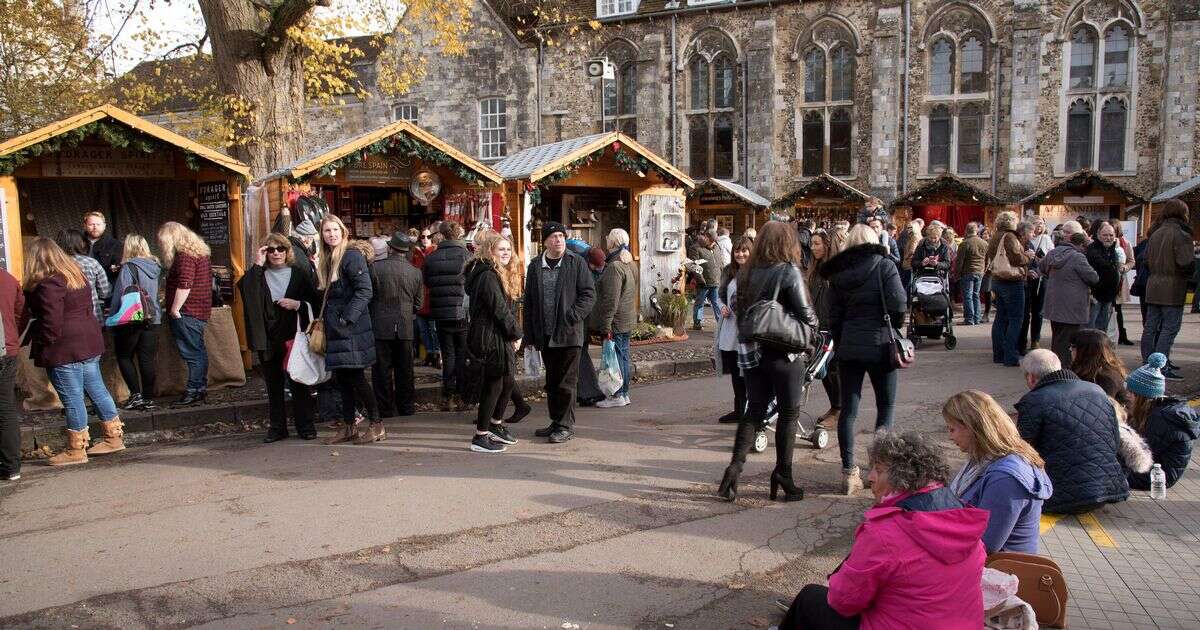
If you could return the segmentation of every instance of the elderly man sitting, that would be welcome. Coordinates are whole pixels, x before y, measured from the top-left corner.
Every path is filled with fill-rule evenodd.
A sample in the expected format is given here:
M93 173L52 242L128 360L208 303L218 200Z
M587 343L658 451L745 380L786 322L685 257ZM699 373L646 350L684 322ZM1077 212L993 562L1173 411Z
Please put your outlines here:
M1030 352L1019 362L1030 391L1016 404L1018 429L1022 437L1034 447L1043 459L1054 489L1053 495L1043 504L1043 512L1067 514L1086 512L1103 504L1123 501L1128 498L1129 490L1124 470L1118 454L1120 446L1118 422L1113 402L1099 386L1079 379L1073 372L1063 369L1057 354L1045 349L1037 349Z

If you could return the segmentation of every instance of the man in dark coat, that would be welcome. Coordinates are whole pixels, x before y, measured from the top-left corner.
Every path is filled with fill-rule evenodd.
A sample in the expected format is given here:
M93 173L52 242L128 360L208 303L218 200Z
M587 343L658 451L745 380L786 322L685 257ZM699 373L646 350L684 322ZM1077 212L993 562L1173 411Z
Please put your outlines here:
M430 318L436 322L443 363L442 411L459 411L466 408L461 396L464 386L463 377L466 367L465 343L467 323L465 304L465 266L471 255L463 240L464 232L462 226L453 221L442 221L438 229L443 238L435 251L427 256L422 269L425 286L429 288Z
M1181 381L1183 376L1169 361L1171 349L1181 326L1188 282L1192 276L1194 265L1194 251L1187 205L1179 199L1173 199L1164 204L1162 217L1157 225L1151 228L1144 257L1148 274L1144 298L1146 308L1141 346L1143 362L1155 351L1169 358L1165 374L1166 380Z
M1045 460L1045 469L1053 484L1054 494L1042 506L1046 513L1073 514L1086 512L1103 504L1121 502L1128 498L1129 488L1124 468L1119 455L1120 437L1114 404L1099 386L1079 379L1072 371L1062 369L1058 356L1046 349L1035 349L1026 354L1020 364L1030 391L1016 404L1018 428L1022 438L1031 444Z
M527 346L541 351L546 373L546 388L550 425L535 432L538 437L548 437L551 443L563 443L573 438L574 412L579 359L584 342L585 322L595 302L595 290L592 274L581 257L567 250L565 228L559 223L549 222L543 225L544 252L529 263L526 275L524 329L523 338Z
M100 211L92 211L84 215L84 229L89 245L88 255L96 259L104 270L110 285L115 281L116 276L120 269L123 250L123 244L106 232L106 219Z
M414 413L413 339L414 317L423 297L422 273L408 261L408 256L413 247L414 241L402 232L396 232L387 243L388 257L373 263L374 291L371 309L376 341L377 361L372 371L374 388L381 416L408 416Z

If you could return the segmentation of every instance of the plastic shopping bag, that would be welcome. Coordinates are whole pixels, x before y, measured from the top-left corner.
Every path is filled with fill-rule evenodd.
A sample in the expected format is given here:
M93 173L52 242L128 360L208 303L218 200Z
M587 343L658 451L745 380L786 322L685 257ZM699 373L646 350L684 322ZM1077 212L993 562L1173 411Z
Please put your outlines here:
M603 342L602 350L601 365L597 372L597 379L600 391L611 398L623 385L623 376L614 343L610 338Z
M524 370L526 377L533 378L541 378L543 371L543 364L540 352L532 347L526 347L524 351Z
M324 356L316 353L311 349L309 334L300 327L300 318L297 316L297 330L291 346L285 367L292 380L298 383L311 386L326 382L332 376L326 369ZM309 306L309 313L311 318L312 311Z

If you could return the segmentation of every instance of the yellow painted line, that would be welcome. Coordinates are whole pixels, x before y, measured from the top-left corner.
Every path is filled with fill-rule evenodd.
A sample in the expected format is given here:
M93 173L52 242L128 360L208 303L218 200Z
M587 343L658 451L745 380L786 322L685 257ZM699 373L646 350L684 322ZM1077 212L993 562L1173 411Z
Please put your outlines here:
M1063 515L1049 514L1042 514L1040 520L1040 535L1044 535L1055 526L1058 521L1063 518Z
M1111 548L1115 548L1118 546L1116 542L1103 527L1095 516L1091 513L1077 515L1078 522L1082 525L1089 536L1098 547Z

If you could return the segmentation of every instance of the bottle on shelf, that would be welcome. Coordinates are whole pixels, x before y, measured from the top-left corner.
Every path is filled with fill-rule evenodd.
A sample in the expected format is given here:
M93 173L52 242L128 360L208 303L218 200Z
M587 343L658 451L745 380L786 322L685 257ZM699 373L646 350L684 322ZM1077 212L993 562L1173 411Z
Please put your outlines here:
M1150 472L1150 498L1157 500L1165 500L1167 495L1166 479L1165 474L1160 464L1155 463Z

